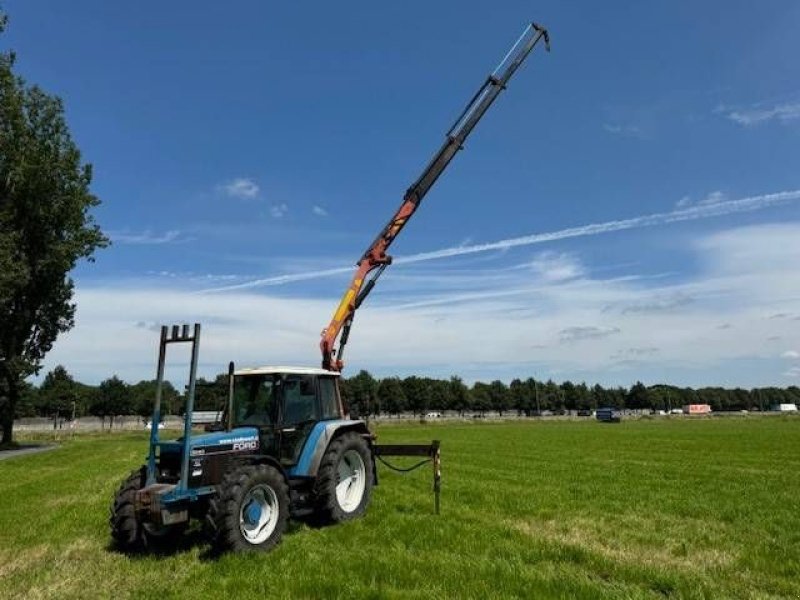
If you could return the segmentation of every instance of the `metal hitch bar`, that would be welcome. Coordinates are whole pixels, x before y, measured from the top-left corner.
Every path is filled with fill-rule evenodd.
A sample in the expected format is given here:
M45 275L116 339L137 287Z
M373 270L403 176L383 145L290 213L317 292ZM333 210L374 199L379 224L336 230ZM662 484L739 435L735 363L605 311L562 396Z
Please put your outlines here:
M400 472L409 472L431 461L433 469L433 487L435 506L435 514L439 515L440 511L441 471L440 440L434 440L429 444L382 444L373 446L375 456L384 464L391 469ZM409 468L401 468L393 465L380 458L384 456L415 456L428 458Z

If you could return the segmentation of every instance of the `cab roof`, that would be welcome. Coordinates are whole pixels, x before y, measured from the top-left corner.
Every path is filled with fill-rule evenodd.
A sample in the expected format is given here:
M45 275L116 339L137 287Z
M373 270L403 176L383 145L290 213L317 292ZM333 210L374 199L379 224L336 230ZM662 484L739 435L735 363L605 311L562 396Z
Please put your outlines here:
M339 376L340 372L331 371L320 368L308 367L284 366L263 366L261 367L236 369L233 375L254 375L277 374L321 375L330 376Z

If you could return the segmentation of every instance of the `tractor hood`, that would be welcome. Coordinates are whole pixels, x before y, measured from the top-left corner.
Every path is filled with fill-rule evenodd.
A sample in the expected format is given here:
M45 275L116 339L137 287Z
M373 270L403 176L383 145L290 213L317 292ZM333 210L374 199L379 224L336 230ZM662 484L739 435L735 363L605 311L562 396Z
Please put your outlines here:
M219 452L224 452L251 451L258 448L259 440L259 432L257 428L253 427L240 427L227 432L216 432L198 435L191 437L191 455L195 456Z
M254 427L240 427L230 431L209 433L191 436L190 447L190 456L196 456L226 452L240 452L257 450L259 446L259 430ZM161 444L162 452L179 452L183 445L183 437L173 442L165 442Z

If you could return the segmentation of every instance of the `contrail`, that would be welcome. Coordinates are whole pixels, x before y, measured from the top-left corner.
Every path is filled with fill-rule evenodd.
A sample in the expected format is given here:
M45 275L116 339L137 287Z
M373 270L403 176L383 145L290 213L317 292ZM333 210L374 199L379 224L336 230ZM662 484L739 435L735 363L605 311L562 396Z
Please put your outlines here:
M425 261L466 255L538 244L572 238L590 236L675 222L696 220L739 213L756 211L784 203L800 199L800 189L707 204L702 204L677 210L563 229L551 232L540 233L481 244L459 246L394 258L393 264L408 264ZM277 285L320 278L338 274L352 272L352 266L277 276L201 291L208 293Z

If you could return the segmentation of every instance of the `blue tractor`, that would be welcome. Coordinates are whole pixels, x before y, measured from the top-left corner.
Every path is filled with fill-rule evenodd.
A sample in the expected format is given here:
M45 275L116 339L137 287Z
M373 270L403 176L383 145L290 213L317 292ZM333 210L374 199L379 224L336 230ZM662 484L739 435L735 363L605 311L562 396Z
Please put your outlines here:
M174 542L193 518L202 520L216 548L222 551L266 550L278 543L290 517L308 517L320 523L341 522L365 513L376 478L373 438L363 420L346 419L337 385L339 373L316 368L267 367L229 371L229 395L221 422L210 433L192 433L193 403L200 328L196 323L192 332L186 327L162 327L159 357L158 382L147 462L124 481L116 494L111 511L111 533L119 548L129 551L152 548ZM161 442L159 432L161 391L167 345L179 342L192 343L192 355L183 438Z
M266 550L278 543L290 517L307 516L321 522L341 522L364 514L377 481L375 459L384 456L424 456L433 463L437 513L439 484L439 445L377 445L364 421L347 418L338 389L338 377L344 365L342 357L356 312L393 258L386 252L470 134L535 46L542 40L549 51L549 32L532 22L478 90L447 133L445 141L406 193L400 206L357 263L355 273L321 338L322 368L271 367L235 370L231 363L226 411L217 431L196 435L191 431L200 326L162 327L157 388L147 463L131 474L117 492L111 510L111 528L114 541L123 549L146 548L173 540L193 518L204 521L215 546L221 550ZM159 440L161 390L167 344L182 342L193 344L183 437L175 441Z

